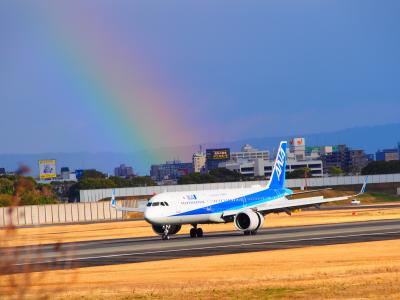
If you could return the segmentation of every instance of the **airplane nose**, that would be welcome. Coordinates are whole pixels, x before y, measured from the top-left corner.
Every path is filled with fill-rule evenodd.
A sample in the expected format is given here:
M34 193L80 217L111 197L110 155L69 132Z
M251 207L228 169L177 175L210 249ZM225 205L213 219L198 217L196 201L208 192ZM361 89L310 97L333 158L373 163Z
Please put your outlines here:
M144 219L149 223L153 223L154 217L154 213L151 208L146 208L144 212Z

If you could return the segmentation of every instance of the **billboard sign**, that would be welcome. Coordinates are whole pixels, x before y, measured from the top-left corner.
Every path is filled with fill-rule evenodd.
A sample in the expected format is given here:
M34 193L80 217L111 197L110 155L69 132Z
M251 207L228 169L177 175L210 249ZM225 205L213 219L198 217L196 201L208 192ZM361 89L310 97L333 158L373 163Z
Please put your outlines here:
M305 139L303 138L294 138L291 143L292 144L295 146L305 146Z
M39 175L40 179L47 179L56 178L56 160L39 160Z
M221 149L207 149L206 152L206 159L209 160L229 160L230 158L230 149L228 148L223 148Z

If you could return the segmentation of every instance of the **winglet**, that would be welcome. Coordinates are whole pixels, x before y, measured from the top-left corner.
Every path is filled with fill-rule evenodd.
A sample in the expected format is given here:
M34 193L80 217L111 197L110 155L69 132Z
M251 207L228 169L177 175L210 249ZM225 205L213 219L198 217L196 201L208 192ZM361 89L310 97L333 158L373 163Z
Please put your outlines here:
M366 176L365 180L360 193L363 194L365 192L368 179L368 176Z
M366 176L365 180L362 187L360 191L356 196L358 196L365 193L367 183L368 179L368 176Z
M116 204L115 193L115 189L112 189L111 205L111 206L115 208L116 208Z

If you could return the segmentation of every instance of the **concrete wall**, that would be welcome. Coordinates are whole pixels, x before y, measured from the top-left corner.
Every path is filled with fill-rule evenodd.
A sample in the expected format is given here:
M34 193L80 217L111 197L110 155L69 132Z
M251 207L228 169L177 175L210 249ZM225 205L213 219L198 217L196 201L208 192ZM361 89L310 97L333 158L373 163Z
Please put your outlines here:
M124 197L131 196L140 196L157 194L163 192L188 191L235 188L248 187L259 184L264 185L267 181L249 181L245 182L231 182L223 183L201 184L183 185L161 186L142 187L130 188L116 188L116 196ZM338 177L321 177L309 178L307 183L309 187L333 186L342 185L348 185L361 184L365 181L365 176L340 176ZM80 190L80 202L95 202L105 198L110 198L112 194L112 189L98 189L94 190ZM368 183L387 183L400 182L400 174L385 174L383 175L370 175L369 178ZM289 179L285 181L288 188L300 188L305 186L305 179Z
M79 222L88 222L106 220L119 220L123 219L127 216L125 212L117 211L111 207L109 201L105 202L81 203L76 203L29 206L21 206L12 208L8 207L0 207L0 227L6 226L12 224L17 226L28 225L57 224ZM118 201L118 204L125 207L143 207L148 202L145 200L129 200L127 201Z
M111 207L109 201L97 202L101 199L111 197L112 189L100 189L98 190L87 190L81 191L81 198L84 202L80 203L76 203L30 206L22 206L11 209L7 207L0 208L0 227L11 224L19 226L26 225L55 224L98 221L105 220L121 220L127 217L127 212L117 211ZM177 191L221 189L247 187L257 184L265 184L265 181L253 181L251 182L236 182L190 185L184 185L131 188L124 188L116 189L116 196L128 196L151 195L155 193ZM308 178L308 186L312 187L362 184L366 176L341 176L343 177ZM390 174L386 175L373 175L369 176L368 183L400 183L400 174ZM142 200L121 200L117 201L119 205L126 207L142 207L148 202L144 199ZM291 188L298 188L304 186L305 182L304 179L289 179L286 185Z

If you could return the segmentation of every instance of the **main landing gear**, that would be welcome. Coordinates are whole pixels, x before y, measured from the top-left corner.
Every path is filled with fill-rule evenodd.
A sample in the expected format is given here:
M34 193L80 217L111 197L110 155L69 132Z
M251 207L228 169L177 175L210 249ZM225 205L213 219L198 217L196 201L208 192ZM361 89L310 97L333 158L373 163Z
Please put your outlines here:
M257 233L257 231L244 231L244 235L247 235L245 236L250 235L256 235Z
M191 228L190 233L190 237L193 238L199 237L199 238L203 236L203 230L201 228L197 228L197 224L192 224L193 228Z

